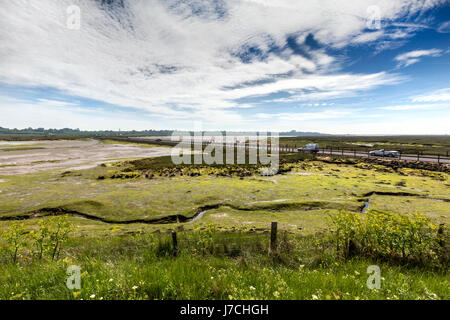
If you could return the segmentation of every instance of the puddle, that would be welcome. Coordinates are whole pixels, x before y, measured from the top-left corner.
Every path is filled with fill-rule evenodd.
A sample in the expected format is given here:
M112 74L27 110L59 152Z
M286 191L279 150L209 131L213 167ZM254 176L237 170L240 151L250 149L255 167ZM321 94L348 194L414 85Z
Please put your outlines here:
M364 214L368 212L367 211L369 208L371 199L369 198L364 204L364 206L362 210L362 214L363 212Z
M201 212L193 218L188 221L189 222L194 222L202 218L207 211L208 211L210 210L205 210Z

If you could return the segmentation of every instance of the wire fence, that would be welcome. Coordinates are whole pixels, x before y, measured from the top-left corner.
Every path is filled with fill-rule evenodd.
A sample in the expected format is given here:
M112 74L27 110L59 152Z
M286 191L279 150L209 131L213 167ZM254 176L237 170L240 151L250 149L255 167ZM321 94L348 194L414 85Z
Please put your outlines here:
M433 155L429 154L425 154L419 151L415 153L406 153L398 152L398 156L390 156L393 154L387 151L385 155L373 155L370 150L365 151L363 150L352 149L348 149L336 147L325 147L312 152L310 151L303 151L299 149L286 148L282 148L282 152L286 149L289 152L305 152L317 154L326 154L340 156L356 157L365 158L394 158L399 160L422 161L430 161L440 163L450 163L450 159L448 150L445 154L439 154Z
M302 246L304 252L317 252L320 248L315 247L304 235L296 234L288 231L287 227L291 225L281 225L282 229L278 230L278 222L272 222L270 228L261 232L255 232L252 234L245 233L239 234L223 234L216 232L204 232L187 233L174 230L170 231L166 236L160 238L160 244L175 255L186 249L207 250L223 249L226 251L237 249L244 249L255 248L255 250L261 250L270 252L274 252L278 251L280 246L284 247L294 238L297 240L303 239L308 242L308 246Z

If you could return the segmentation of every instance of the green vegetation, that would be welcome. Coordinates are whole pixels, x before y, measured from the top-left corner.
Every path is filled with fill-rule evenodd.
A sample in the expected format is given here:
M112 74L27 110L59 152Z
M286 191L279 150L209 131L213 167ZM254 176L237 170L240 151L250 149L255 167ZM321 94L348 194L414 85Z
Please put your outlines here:
M24 251L17 263L6 261L0 265L0 298L5 299L334 299L449 299L448 278L445 269L436 268L425 263L421 265L410 264L405 260L398 261L374 258L359 254L347 257L337 254L334 238L326 235L310 237L285 232L280 234L275 251L268 252L268 234L255 232L223 232L213 224L190 231L184 231L178 227L179 245L177 252L173 250L169 235L145 231L130 233L112 229L106 242L103 236L93 233L88 237L81 235L75 230L67 241L59 259L53 262L49 254L40 259L33 251ZM70 290L66 287L67 269L71 264L81 267L81 290ZM374 264L381 268L381 289L373 290L367 288L367 267Z
M11 257L11 260L14 265L17 261L18 257L22 255L22 250L28 247L31 251L31 256L41 260L48 252L52 261L59 257L62 245L66 241L71 230L71 224L65 216L50 217L46 219L39 220L37 223L38 229L29 231L25 227L25 225L16 221L10 223L8 229L4 230L1 235L7 245L5 249L6 255Z
M42 147L29 147L17 146L15 147L1 148L0 151L8 152L9 151L25 151L39 149L46 149Z
M431 222L431 219L419 214L395 214L388 212L370 211L364 215L357 215L347 212L340 212L336 215L332 216L333 225L336 231L336 236L337 252L343 252L344 256L348 257L358 254L393 260L407 261L422 265L428 264L443 265L447 265L448 261L445 250L443 246L444 239L443 226L438 233L439 227Z
M128 131L113 131L109 130L97 131L84 131L77 129L66 128L60 129L31 128L21 129L12 129L0 127L0 140L9 140L13 141L28 140L39 140L46 139L50 140L61 139L77 139L85 137L98 137L119 136L123 135L128 136L167 136L172 134L173 130L148 130L138 131L134 130Z
M0 242L0 298L7 299L384 299L449 299L447 227L438 236L438 224L450 224L450 174L444 171L411 168L391 162L374 162L286 153L281 156L279 173L271 176L259 176L260 165L174 165L169 157L133 160L109 163L90 169L75 171L54 170L22 175L0 176L0 231L3 236ZM71 265L81 266L82 289L73 291L66 288L67 268ZM382 285L380 290L367 289L367 267L375 264L381 268ZM269 253L269 225L276 220L279 227L277 251ZM178 252L173 250L170 233L173 229L178 231Z

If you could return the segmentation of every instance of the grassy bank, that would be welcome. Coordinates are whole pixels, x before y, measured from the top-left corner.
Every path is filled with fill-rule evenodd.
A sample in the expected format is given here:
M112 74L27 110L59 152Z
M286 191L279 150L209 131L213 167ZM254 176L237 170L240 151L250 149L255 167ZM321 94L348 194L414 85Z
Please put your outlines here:
M0 233L9 234L19 222L23 229L17 233L28 239L13 260L11 246L15 237L4 237L0 244L0 298L7 299L450 299L448 264L444 265L436 228L441 223L450 224L450 175L446 172L409 168L396 165L325 157L316 158L299 154L282 154L279 174L261 177L258 165L235 166L173 165L169 157L123 161L83 170L53 170L30 174L0 176ZM55 214L64 217L73 227L67 240L55 252L50 244L40 259L36 254L36 236ZM82 286L80 290L70 290L66 287L67 269L71 264L81 267ZM371 291L366 285L369 265L378 265L381 270L381 289ZM275 252L269 253L269 230L271 221L278 221L278 246ZM414 216L417 212L434 226L407 224L400 217ZM371 212L391 213L378 221L386 224L378 228L376 223L364 225ZM351 222L338 227L329 224L346 211ZM177 229L179 250L175 256L172 246L170 233ZM349 255L349 239L355 242L355 251ZM201 214L201 218L193 221L188 220ZM415 245L416 236L423 241ZM398 225L400 232L391 225Z
M268 236L264 234L205 233L201 236L192 237L180 232L179 237L179 254L174 256L168 236L151 234L119 235L108 237L108 241L98 237L73 238L66 244L61 257L58 261L43 260L35 261L26 257L18 264L3 262L0 266L0 299L446 299L450 298L448 275L445 271L433 270L422 267L403 265L362 257L347 258L337 257L332 245L314 238L300 238L290 235L280 237L277 253L268 254ZM78 265L81 269L81 290L69 290L66 286L68 265ZM379 265L381 272L381 287L378 291L369 289L366 284L368 278L367 269L371 265Z

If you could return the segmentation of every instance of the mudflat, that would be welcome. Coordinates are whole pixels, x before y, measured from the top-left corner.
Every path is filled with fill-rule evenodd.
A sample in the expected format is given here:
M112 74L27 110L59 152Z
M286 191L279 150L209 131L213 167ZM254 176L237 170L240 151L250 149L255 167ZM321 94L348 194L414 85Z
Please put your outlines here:
M117 161L123 159L147 157L157 157L171 155L171 149L166 147L151 147L139 144L107 143L92 139L87 140L25 141L10 143L12 142L0 141L0 175L13 175L31 173L44 170L61 169L68 169L73 170L86 169L108 161Z

